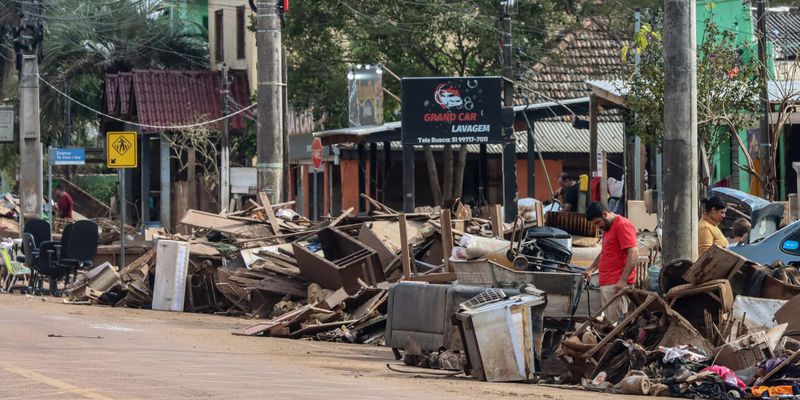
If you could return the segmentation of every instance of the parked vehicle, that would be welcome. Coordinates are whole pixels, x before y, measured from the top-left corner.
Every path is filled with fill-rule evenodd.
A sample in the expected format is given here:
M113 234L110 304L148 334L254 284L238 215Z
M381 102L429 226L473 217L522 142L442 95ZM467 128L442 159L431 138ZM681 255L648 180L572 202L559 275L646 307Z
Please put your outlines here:
M757 239L753 242L749 244L744 244L732 247L731 251L741 255L755 262L767 265L775 262L780 261L787 265L794 265L800 267L800 221L797 221L762 239Z
M772 203L762 198L735 189L722 187L710 189L710 195L718 195L729 205L729 209L725 219L720 223L720 228L726 236L731 237L731 228L735 220L741 217L745 217L750 220L752 228L747 240L751 243L768 236L777 231L784 212L784 206L778 203Z

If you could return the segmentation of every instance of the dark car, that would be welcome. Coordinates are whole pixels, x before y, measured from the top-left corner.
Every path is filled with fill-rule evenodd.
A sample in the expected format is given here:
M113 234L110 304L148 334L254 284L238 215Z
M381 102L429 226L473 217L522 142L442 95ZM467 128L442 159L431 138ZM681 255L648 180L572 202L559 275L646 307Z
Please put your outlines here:
M719 227L727 237L733 236L731 228L735 220L741 217L745 217L751 222L752 228L747 241L754 242L762 238L764 238L777 231L784 212L784 206L778 203L773 203L761 198L735 189L719 187L710 189L710 194L721 197L728 205L729 209L725 218L722 222Z
M757 240L753 243L734 246L730 250L760 264L768 265L780 261L787 265L794 265L800 267L800 220L793 223L762 239Z

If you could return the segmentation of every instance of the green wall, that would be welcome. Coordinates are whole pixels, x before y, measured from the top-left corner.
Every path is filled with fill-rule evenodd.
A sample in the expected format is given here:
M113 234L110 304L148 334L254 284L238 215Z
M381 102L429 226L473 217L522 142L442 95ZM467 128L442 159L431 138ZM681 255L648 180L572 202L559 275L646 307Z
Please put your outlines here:
M703 40L705 21L710 15L712 20L719 28L734 32L736 45L747 49L743 57L746 61L750 57L757 57L758 51L755 33L755 27L750 8L752 2L744 2L740 0L719 0L715 1L703 0L697 0L696 5L697 40L699 45ZM715 172L712 184L736 172L731 170L732 147L730 140L719 147L718 154L714 155ZM739 170L738 175L738 189L749 193L750 187L750 176L746 172ZM770 75L774 77L774 60L772 43L767 43L767 64ZM739 149L738 154L738 163L746 166L746 159L743 153ZM739 136L747 144L747 129L739 130Z

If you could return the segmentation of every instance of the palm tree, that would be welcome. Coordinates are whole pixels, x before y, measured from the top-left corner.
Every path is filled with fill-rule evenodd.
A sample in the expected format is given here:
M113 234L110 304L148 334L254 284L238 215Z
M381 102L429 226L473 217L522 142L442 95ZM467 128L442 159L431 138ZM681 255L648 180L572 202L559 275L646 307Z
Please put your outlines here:
M72 97L96 109L100 109L103 76L106 72L129 71L134 68L171 69L207 69L209 65L207 43L203 35L194 24L168 17L170 6L166 0L49 0L43 4L42 19L44 27L44 59L39 69L43 78L57 87L63 87L66 81L71 81ZM15 99L15 63L13 49L13 33L19 22L21 1L17 0L0 0L0 96ZM42 121L42 139L45 144L52 143L62 137L64 129L63 107L65 98L42 84L40 94ZM76 127L99 121L99 116L81 107L73 107L73 120Z
M45 79L57 87L62 87L67 81L71 82L73 97L95 109L100 109L102 82L105 73L129 71L134 68L169 69L209 69L207 40L185 21L176 21L165 14L169 9L165 1L121 0L87 2L83 0L57 0L45 4L45 19L44 60L40 70ZM42 139L45 144L63 136L63 96L43 86L41 93L41 103L43 119ZM74 126L98 122L100 117L81 107L73 107Z

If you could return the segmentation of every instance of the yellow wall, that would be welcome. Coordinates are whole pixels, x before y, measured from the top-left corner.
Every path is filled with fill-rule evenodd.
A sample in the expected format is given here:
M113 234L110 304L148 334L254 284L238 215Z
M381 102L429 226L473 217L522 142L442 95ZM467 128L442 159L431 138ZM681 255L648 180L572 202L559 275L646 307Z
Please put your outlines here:
M223 60L232 69L246 70L249 81L249 85L252 95L257 89L256 66L257 58L255 33L247 29L254 14L250 9L246 1L238 0L209 0L208 4L209 32L209 47L212 70L218 70ZM237 59L236 34L236 6L245 6L245 59ZM223 39L224 59L216 60L216 19L215 14L217 10L223 10Z

